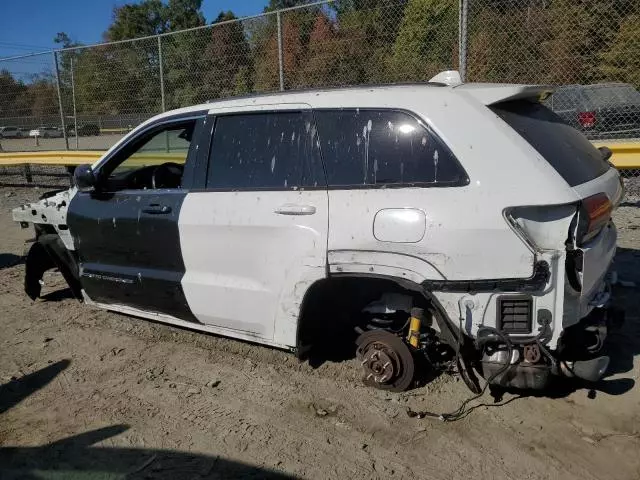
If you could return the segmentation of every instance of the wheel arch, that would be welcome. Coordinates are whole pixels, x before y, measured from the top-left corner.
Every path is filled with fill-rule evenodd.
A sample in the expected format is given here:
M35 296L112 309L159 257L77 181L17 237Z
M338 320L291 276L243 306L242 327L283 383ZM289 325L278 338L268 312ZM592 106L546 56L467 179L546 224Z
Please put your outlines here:
M390 291L408 294L421 299L432 306L436 314L435 318L442 333L449 343L454 344L458 341L458 330L435 295L413 280L402 277L377 273L337 273L316 281L308 287L302 299L298 318L296 336L296 353L299 359L304 360L312 347L317 334L326 333L318 330L321 315L325 314L328 308L337 309L337 315L352 315L357 313L359 307L368 300L375 299L382 293ZM353 292L354 284L366 290L361 297L355 298L346 294ZM356 292L361 289L357 287Z

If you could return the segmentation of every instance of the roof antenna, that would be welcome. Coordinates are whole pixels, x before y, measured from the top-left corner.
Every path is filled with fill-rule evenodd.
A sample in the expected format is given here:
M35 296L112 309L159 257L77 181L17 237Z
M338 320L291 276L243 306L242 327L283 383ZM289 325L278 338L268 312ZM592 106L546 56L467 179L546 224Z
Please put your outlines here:
M442 83L449 86L454 86L459 85L463 83L460 74L457 70L447 70L439 73L430 79L429 82L438 83Z

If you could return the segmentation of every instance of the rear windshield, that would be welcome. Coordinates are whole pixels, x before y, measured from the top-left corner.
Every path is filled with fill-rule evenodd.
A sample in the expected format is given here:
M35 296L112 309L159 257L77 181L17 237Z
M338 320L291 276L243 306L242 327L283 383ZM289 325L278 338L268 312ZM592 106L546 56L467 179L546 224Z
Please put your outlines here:
M602 155L587 139L584 135L572 127L564 123L562 119L546 107L540 104L524 100L518 100L492 105L488 107L517 132L543 156L547 161L564 179L571 187L593 180L606 172L610 165L602 159Z
M590 105L594 108L603 108L616 105L640 105L640 92L636 91L631 85L612 85L610 86L600 86L588 87L584 89L584 93L588 99Z

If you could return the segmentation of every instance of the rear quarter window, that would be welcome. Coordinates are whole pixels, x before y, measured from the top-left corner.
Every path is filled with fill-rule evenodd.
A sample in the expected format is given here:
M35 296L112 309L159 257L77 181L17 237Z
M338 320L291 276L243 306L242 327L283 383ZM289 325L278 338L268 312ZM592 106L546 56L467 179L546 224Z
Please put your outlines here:
M533 147L538 151L541 155L564 179L572 187L592 180L602 175L610 168L609 164L602 159L602 155L587 139L583 134L567 124L556 114L540 103L523 100L493 104L489 108L518 133Z
M326 170L327 183L332 187L351 186L408 186L415 185L438 186L454 186L468 184L466 174L452 153L440 138L406 112L389 110L342 109L338 110L315 110L314 116L318 130L320 149Z

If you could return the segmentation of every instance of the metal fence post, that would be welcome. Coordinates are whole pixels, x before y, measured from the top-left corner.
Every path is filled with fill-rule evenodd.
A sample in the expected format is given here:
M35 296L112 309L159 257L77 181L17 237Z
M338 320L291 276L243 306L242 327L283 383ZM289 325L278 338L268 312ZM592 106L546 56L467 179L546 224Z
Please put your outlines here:
M75 143L75 147L77 151L79 149L78 130L77 116L76 103L75 93L74 70L74 60L75 59L71 58L71 77L72 93L73 111L74 121Z
M280 91L284 91L284 77L283 54L282 29L281 20L281 12L277 10L276 14L277 22L277 39L278 51L279 73L279 79Z
M164 79L163 68L163 61L162 48L161 37L159 36L157 37L158 47L158 55L159 73L161 96L161 104L162 112L166 112L165 95Z
M25 178L27 183L32 183L33 181L33 179L30 164L25 164L24 167L24 172Z
M459 71L462 81L466 81L467 65L467 48L468 32L467 28L468 14L468 4L469 0L459 0Z
M66 128L63 108L61 88L59 71L58 60L57 52L55 50L53 53L55 68L57 89L59 104L60 117L61 121L61 126L66 147L66 150L68 150L69 146Z

